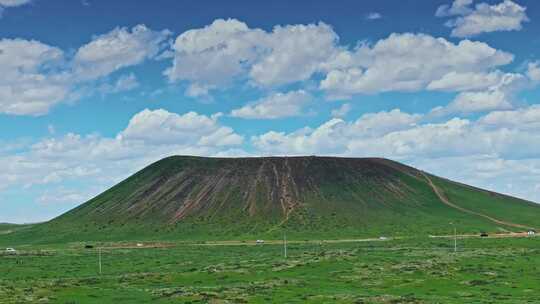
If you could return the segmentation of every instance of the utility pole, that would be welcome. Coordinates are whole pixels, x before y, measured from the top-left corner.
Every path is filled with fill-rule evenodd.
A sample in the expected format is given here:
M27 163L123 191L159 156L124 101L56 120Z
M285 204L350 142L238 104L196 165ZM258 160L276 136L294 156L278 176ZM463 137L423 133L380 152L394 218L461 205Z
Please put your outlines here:
M284 244L283 242L284 246L284 258L287 258L287 244L286 233L284 233Z
M102 273L102 265L101 252L101 248L102 247L98 248L98 258L99 272L100 276Z
M454 253L458 252L457 251L457 229L454 223L452 222L448 223L454 228Z
M457 251L457 230L455 226L454 227L454 253L458 252Z

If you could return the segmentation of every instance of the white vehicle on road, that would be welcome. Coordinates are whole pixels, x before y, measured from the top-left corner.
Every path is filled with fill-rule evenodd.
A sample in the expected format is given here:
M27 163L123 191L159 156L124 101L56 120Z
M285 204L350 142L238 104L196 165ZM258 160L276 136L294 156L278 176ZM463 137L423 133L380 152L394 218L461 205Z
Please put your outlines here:
M13 254L17 252L14 248L6 248L5 251L7 253Z

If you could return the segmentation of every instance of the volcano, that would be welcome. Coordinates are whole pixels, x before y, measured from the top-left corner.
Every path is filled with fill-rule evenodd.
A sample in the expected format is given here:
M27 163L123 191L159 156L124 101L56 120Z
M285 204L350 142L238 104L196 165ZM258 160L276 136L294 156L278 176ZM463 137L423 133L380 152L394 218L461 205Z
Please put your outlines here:
M454 182L388 159L377 158L299 157L220 158L172 156L152 164L82 205L50 221L24 231L35 235L77 238L90 237L117 237L127 238L164 236L178 238L206 237L213 236L222 238L268 234L276 236L284 231L302 236L333 237L348 237L364 235L409 235L448 234L454 226L459 228L461 233L477 233L481 231L523 231L540 227L540 205L531 202Z
M448 232L450 222L466 232L491 231L522 231L540 226L540 205L530 202L444 179L388 159L376 158L302 157L220 158L172 156L154 163L89 201L46 224L49 228L60 227L71 227L76 231L110 230L139 227L159 233L166 231L170 233L248 234L286 230L300 233L342 235L383 233L388 234L435 233Z

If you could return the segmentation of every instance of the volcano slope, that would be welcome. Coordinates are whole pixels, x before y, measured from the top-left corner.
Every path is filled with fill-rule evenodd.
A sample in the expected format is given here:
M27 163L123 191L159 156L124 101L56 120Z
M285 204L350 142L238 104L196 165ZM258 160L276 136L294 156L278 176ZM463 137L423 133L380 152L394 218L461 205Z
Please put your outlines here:
M305 238L342 238L385 235L396 236L447 234L453 230L450 223L458 227L460 233L520 231L540 226L540 205L446 180L387 159L371 158L297 157L239 158L207 158L184 156L172 156L154 163L91 200L47 223L37 225L20 233L6 236L21 240L38 239L42 241L64 240L143 239L239 239L257 236L280 237L285 230L288 235Z

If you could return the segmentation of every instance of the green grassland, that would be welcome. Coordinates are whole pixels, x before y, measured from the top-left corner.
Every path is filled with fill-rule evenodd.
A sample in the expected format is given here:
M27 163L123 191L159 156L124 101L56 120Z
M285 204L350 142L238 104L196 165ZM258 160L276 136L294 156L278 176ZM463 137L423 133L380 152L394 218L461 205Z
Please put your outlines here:
M0 303L322 303L540 303L540 237L507 239L487 238L458 239L458 253L453 253L453 239L392 239L385 241L342 242L334 243L314 241L292 240L288 247L288 257L284 258L282 244L253 245L252 241L229 246L206 242L173 242L166 248L117 248L128 243L93 243L96 247L86 250L83 243L71 243L60 245L20 246L18 255L0 255ZM102 247L102 275L98 273L98 247Z

